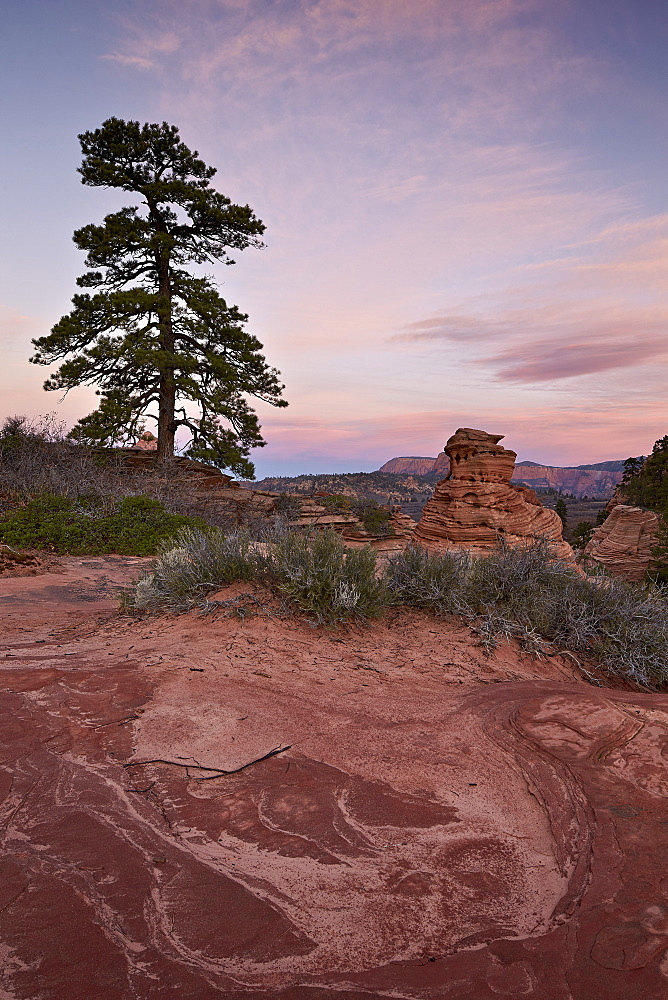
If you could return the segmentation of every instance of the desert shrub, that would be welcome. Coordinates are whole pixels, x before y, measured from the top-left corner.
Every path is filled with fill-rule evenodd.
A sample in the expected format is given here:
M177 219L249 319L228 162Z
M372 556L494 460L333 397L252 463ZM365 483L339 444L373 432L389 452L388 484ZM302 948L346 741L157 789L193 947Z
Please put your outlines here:
M387 585L396 603L434 611L440 614L455 613L462 610L462 598L465 575L470 567L470 559L461 552L432 554L419 547L412 546L390 558L386 568Z
M342 495L331 495L323 497L318 497L318 502L330 510L354 514L369 534L385 536L395 534L390 523L391 517L390 513L373 500L350 497Z
M258 545L245 536L235 533L227 536L217 529L205 531L182 530L176 537L172 548L164 548L149 572L137 584L134 595L125 604L137 610L185 610L203 602L207 592L236 580L256 580L270 585L318 622L332 622L377 616L387 604L387 588L382 580L377 579L375 553L370 549L349 550L333 531L303 532L285 530L276 532L271 543Z
M487 557L474 559L457 552L434 555L413 547L392 557L380 579L373 549L347 549L339 536L331 531L277 533L268 545L253 543L247 536L211 530L180 530L170 547L165 544L150 573L140 580L129 603L138 610L183 610L202 603L207 592L234 580L260 580L274 588L317 622L361 620L379 615L391 603L430 610L442 615L456 613L465 616L486 647L491 649L502 638L516 638L531 651L540 653L547 643L595 658L611 673L653 689L668 684L668 591L655 586L630 585L610 578L591 579L580 576L568 565L553 559L546 541L522 548L503 545Z
M351 498L343 495L329 495L331 496L319 497L317 498L319 503L331 510L349 512L352 508L352 503Z
M331 622L354 618L376 617L388 604L388 592L384 581L377 578L375 552L369 547L348 550L336 532L328 531L310 532L287 531L272 544L268 560L268 573L279 589L301 609L320 622Z
M391 518L390 512L371 501L365 501L354 504L353 511L363 525L365 530L370 534L382 536L389 536L395 534L390 522Z
M539 541L530 547L514 548L503 544L488 557L468 560L462 555L430 555L411 548L388 561L388 586L398 602L444 614L459 612L467 617L487 648L492 648L499 639L514 637L535 653L546 642L597 659L610 673L654 689L668 684L668 590L662 587L633 585L605 577L594 579L580 577L568 565L552 559L547 542Z
M155 554L161 542L174 535L180 528L190 525L204 525L201 521L168 512L158 501L142 496L100 499L96 496L85 495L74 499L66 496L41 493L20 507L12 510L0 519L0 539L8 544L21 548L39 548L62 554L79 555L112 553L143 556Z
M235 580L252 580L264 574L264 559L246 535L235 533L226 536L220 529L182 528L176 535L171 546L165 544L150 570L137 583L134 596L126 601L126 605L138 611L168 609L174 611L187 610L202 602L207 593Z
M580 549L584 548L592 536L594 529L594 525L587 521L583 520L577 523L572 533L572 543L574 547Z

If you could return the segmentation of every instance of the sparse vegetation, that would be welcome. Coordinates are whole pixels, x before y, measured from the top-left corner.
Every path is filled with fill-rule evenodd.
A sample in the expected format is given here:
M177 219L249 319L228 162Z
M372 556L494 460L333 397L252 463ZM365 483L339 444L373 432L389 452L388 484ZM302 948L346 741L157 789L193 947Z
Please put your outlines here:
M594 525L585 520L578 522L572 532L572 543L575 549L583 549L592 536L594 529Z
M668 593L659 587L633 585L606 578L595 580L578 577L566 565L551 559L548 544L541 542L529 548L502 547L488 558L456 561L450 555L417 558L410 550L395 557L390 564L395 590L405 603L425 606L418 596L422 593L434 593L439 561L444 561L442 594L431 597L431 606L436 610L457 610L478 623L487 645L493 645L497 638L512 635L534 650L539 649L541 641L551 642L576 653L593 656L611 673L649 687L659 687L668 683Z
M391 526L391 515L388 509L383 508L374 499L352 497L344 495L330 495L317 498L325 508L335 511L350 513L356 517L366 531L371 534L381 536L389 536L394 534L394 530Z
M375 617L391 604L465 616L488 649L504 638L514 637L534 653L556 648L595 658L609 673L654 689L668 684L668 593L660 587L632 585L608 578L593 580L580 577L567 565L551 559L547 542L521 549L503 546L486 558L471 558L461 553L434 555L411 548L392 557L380 575L377 570L375 553L369 548L348 551L334 532L278 534L271 545L259 546L238 535L227 538L218 530L179 534L175 548L165 550L149 573L139 582L132 605L138 610L180 610L203 603L206 593L234 579L253 579L267 584L317 622L338 622Z
M138 582L134 599L125 605L135 610L160 610L181 611L201 604L207 593L235 580L255 580L269 585L317 622L331 622L376 617L389 603L385 583L376 576L376 554L369 548L349 550L334 531L299 532L293 531L277 531L270 545L251 542L247 536L239 534L227 536L216 528L205 532L185 530L178 534L173 548L164 548L151 570Z

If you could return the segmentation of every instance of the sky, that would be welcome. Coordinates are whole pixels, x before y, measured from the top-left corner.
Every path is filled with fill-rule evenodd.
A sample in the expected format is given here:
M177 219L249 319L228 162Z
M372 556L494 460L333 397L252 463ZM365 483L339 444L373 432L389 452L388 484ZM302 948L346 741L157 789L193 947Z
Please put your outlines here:
M8 0L3 12L0 69L2 92L0 164L0 415L54 413L69 426L96 406L94 391L86 386L61 396L41 390L47 370L28 363L31 338L44 335L68 309L85 256L70 241L73 230L123 206L123 192L84 187L76 171L82 159L77 135L111 117L176 124L184 141L218 171L213 184L234 201L250 205L266 225L265 248L244 250L233 267L213 268L222 295L250 315L248 329L263 342L267 361L282 372L288 409L257 405L267 445L253 454L258 476L372 469L396 455L436 455L460 425L501 433L520 459L565 466L645 454L668 429L668 180L666 172L668 7L664 0L141 0Z

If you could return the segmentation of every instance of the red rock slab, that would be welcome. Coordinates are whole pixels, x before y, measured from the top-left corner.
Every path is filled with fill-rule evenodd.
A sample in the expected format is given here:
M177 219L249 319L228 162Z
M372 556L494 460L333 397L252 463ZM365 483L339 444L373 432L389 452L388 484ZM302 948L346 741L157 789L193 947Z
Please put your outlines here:
M6 626L0 669L0 825L4 838L0 885L1 996L15 1000L268 998L272 1000L359 1000L373 998L493 1000L502 997L542 1000L659 1000L668 994L667 696L595 688L578 681L573 666L557 658L534 661L508 645L486 658L464 626L401 612L368 629L327 632L294 619L185 616L136 622L111 618L104 594L93 579L89 596L60 605L52 590L40 597L33 578L0 582L0 597L12 582L16 608L24 601L24 615ZM33 643L23 630L38 608L50 609L48 622ZM68 563L69 583L91 570Z

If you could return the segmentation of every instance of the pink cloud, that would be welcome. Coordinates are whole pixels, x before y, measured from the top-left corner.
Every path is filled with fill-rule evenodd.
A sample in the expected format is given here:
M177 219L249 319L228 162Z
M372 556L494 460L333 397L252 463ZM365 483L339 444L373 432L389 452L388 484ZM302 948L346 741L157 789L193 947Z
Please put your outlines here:
M665 432L668 407L662 413L650 404L620 401L618 405L585 404L557 407L544 406L525 412L516 407L492 407L474 406L471 410L411 412L361 421L285 422L280 418L266 420L265 430L270 444L254 455L259 475L280 473L275 470L290 468L282 474L323 471L335 467L353 470L377 468L391 457L403 455L436 455L459 426L471 426L505 435L504 445L518 453L518 461L529 459L562 466L624 458L648 452L655 440Z
M533 283L498 291L495 302L475 310L467 303L408 324L391 339L398 344L450 344L460 352L466 348L465 363L488 372L492 380L509 383L535 384L646 366L651 361L663 366L668 359L668 297L664 279L668 264L668 216L661 216L607 228L586 244L579 245L580 254L576 259L566 256L545 263L539 270L532 266L524 270Z

